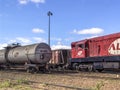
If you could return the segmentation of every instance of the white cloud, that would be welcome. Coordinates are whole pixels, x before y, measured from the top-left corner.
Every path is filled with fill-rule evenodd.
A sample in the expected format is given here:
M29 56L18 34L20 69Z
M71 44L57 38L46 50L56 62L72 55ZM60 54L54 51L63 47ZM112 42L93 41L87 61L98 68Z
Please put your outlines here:
M27 45L32 43L31 39L29 38L19 37L17 37L13 39L6 39L7 41L6 40L7 44L17 43L21 43L21 45Z
M51 37L51 40L56 41L62 41L62 39L61 38L57 38L53 37L52 39Z
M1 44L0 45L0 49L4 49L5 46L6 48L7 44L5 43Z
M87 37L84 39L88 39L98 37L98 35L94 35L94 36Z
M46 44L46 40L44 38L38 37L28 37L30 38L22 37L17 37L13 39L10 39L8 37L5 41L5 43L9 44L14 43L21 43L21 45L26 45L30 44L35 43L45 42Z
M91 28L89 29L77 30L76 29L72 31L74 32L72 33L79 34L100 34L104 32L104 30L100 28Z
M45 33L45 31L41 29L37 28L33 28L32 31L34 33Z
M21 4L25 4L24 5L28 3L30 1L28 0L19 0L17 1Z
M52 50L61 49L71 49L71 47L66 45L61 45L63 44L59 41L58 43L57 41L57 45L52 45L51 49L52 47Z
M45 3L45 0L29 0L32 2L37 4L38 3Z
M31 2L32 3L38 4L43 3L45 3L45 0L18 0L19 4L25 5Z
M5 49L3 48L10 44L15 43L20 43L22 45L27 45L35 43L39 43L43 42L46 43L46 40L44 38L36 37L24 38L26 37L17 37L13 39L6 38L8 39L5 39L5 43L0 43L0 49Z
M34 40L39 43L42 42L46 42L46 40L42 38L38 37L33 37Z
M4 43L0 44L0 49L2 49L8 45L8 44L15 43L20 43L22 45L28 45L34 43L38 43L45 42L46 43L47 42L44 38L38 37L25 38L23 37L17 37L14 39L9 40L11 39L7 39L6 43ZM71 47L66 45L64 45L61 43L61 39L58 39L58 41L56 45L55 44L51 46L52 50L59 49L71 49ZM8 41L8 42L7 43L7 41Z
M27 44L31 43L31 40L26 38L21 37L18 37L17 36L16 41L20 42L19 41L22 43Z
M8 43L14 43L18 42L14 39L15 40L9 40Z
M61 49L71 49L71 47L70 46L62 45L54 45L50 48L52 48L52 50Z

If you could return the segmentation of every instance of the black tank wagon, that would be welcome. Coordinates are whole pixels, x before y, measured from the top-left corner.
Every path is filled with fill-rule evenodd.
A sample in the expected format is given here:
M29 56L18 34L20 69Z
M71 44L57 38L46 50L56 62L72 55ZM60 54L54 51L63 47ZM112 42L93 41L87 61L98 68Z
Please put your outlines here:
M18 44L13 44L9 45L2 50L0 50L0 69L7 68L20 67L24 67L27 71L32 73L33 72L41 70L43 70L47 69L47 64L50 60L52 56L51 48L46 43L30 44L32 45L21 46L21 45L17 43Z

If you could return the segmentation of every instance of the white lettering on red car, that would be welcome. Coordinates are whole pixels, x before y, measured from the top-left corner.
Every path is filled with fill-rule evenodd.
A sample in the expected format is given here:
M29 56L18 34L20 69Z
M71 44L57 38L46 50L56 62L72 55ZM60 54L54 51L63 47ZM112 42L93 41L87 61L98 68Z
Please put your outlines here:
M117 39L111 43L111 44L108 49L109 54L116 55L120 55L120 38Z

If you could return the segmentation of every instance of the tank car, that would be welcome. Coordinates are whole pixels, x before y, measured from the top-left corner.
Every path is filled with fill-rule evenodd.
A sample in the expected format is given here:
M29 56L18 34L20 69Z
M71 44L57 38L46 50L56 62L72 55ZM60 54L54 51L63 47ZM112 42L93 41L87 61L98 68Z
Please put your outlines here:
M47 64L50 60L52 56L51 50L49 46L50 45L45 44L47 43L30 44L32 45L21 46L21 45L17 43L18 44L13 44L9 45L2 50L0 50L0 68L6 67L9 68L22 66L26 68L25 69L29 72L35 72L41 70L46 69L47 65Z
M107 69L116 69L120 70L120 33L117 33L113 34L97 37L89 39L87 39L75 42L72 42L71 45L72 50L71 51L72 55L70 61L70 66L71 64L72 69L85 70L94 71L92 70L96 71L96 70L101 72L102 70Z

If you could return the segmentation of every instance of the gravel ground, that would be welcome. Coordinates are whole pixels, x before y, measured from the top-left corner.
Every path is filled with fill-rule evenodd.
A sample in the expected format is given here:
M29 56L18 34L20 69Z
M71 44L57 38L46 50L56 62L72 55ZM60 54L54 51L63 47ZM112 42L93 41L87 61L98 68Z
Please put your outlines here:
M9 87L5 88L1 88L0 90L34 90L32 89L37 90L120 90L120 73L118 72L105 72L101 73L89 72L74 72L70 71L62 72L54 72L56 71L46 74L39 73L37 74L31 74L27 73L24 71L0 71L0 81L3 82L5 80L10 79L14 81L15 80L25 80L30 83L27 85L24 84L22 85L23 87L19 89ZM29 87L27 88L22 88L24 87Z

